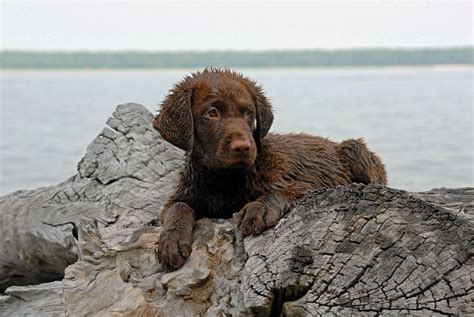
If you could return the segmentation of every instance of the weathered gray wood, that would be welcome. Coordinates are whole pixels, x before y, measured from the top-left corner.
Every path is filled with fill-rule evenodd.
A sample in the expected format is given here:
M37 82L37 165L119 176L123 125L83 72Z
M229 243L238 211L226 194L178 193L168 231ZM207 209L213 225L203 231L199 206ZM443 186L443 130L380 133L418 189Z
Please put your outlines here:
M165 143L151 127L151 114L138 104L121 105L108 122L109 126L92 142L78 167L79 174L59 185L32 191L16 192L0 199L0 219L4 237L0 244L0 279L2 287L45 282L64 277L61 281L34 286L10 287L0 299L0 315L77 316L253 316L382 315L454 315L473 314L474 248L474 188L440 189L414 194L383 187L356 185L312 192L272 230L268 230L260 236L243 238L230 220L199 220L194 235L193 251L185 266L174 272L164 270L156 259L154 250L161 228L151 226L176 178L177 167L182 161L182 152Z
M472 258L474 233L472 218L466 217L465 211L473 212L471 207L451 212L428 203L405 192L392 189L373 186L352 185L331 190L320 190L307 197L304 202L279 223L277 228L261 237L249 239L246 248L249 258L244 268L242 289L244 293L244 304L266 315L270 312L282 312L287 315L355 315L391 315L410 314L417 315L474 313L473 298L474 263ZM473 189L448 190L469 201L472 207ZM447 191L433 191L438 197Z
M108 126L89 145L85 156L78 165L78 173L61 184L30 191L19 191L0 198L0 226L2 234L0 245L0 291L11 285L23 285L54 280L62 277L65 267L75 262L78 255L76 243L77 237L77 224L81 218L96 219L100 228L104 230L117 230L124 227L137 228L156 218L165 198L173 187L177 172L177 167L182 161L182 151L167 144L151 126L152 114L143 106L135 104L120 105L107 122Z
M0 316L24 316L47 317L59 317L65 316L64 310L63 286L61 281L57 281L53 282L30 286L13 286L9 288L5 296L0 296Z

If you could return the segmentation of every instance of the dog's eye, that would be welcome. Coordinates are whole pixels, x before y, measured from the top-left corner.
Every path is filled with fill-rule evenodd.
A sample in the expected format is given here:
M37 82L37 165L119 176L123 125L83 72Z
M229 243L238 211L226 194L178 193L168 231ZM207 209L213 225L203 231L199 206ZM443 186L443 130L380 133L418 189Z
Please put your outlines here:
M213 109L209 110L206 114L207 116L211 118L215 118L218 117L218 111L216 109Z

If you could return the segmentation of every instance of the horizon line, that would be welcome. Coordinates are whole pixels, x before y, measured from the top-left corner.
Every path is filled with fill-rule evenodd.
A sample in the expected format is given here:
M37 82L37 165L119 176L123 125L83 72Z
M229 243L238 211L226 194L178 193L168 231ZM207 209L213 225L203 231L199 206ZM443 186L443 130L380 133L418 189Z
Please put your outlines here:
M370 46L364 47L330 48L279 48L257 49L236 49L232 48L218 49L171 49L159 50L137 49L15 49L17 48L0 49L0 53L83 53L130 53L132 52L141 53L216 53L214 52L223 53L229 52L246 53L257 53L280 52L294 52L317 51L325 52L344 51L380 50L392 51L395 50L411 51L416 50L442 50L465 49L474 49L474 45L455 45L451 46L430 46L408 47L401 46L385 47Z

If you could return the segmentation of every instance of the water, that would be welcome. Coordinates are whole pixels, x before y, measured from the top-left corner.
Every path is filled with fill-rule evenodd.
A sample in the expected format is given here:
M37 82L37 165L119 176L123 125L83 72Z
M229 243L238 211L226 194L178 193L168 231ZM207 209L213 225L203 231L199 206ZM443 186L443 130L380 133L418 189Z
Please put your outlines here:
M356 69L340 68L336 69L249 69L242 72L263 84L275 108L275 120L272 130L280 132L305 132L325 136L338 141L351 137L364 137L372 150L378 153L386 164L391 187L420 191L442 186L451 187L473 186L473 68L388 68ZM6 71L2 72L1 117L1 181L0 195L16 190L56 184L75 173L77 163L84 154L88 144L99 132L117 105L126 102L138 102L154 112L173 83L189 72L189 70L166 70L114 71Z

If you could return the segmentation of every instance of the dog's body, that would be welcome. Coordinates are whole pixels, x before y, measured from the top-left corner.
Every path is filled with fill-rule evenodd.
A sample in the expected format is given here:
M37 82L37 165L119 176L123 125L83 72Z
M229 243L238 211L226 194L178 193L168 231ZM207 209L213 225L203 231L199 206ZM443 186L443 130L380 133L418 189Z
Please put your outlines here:
M386 172L379 158L367 148L362 140L347 140L339 144L320 137L301 134L267 134L273 121L272 108L258 85L238 74L229 71L206 70L186 78L174 88L163 103L160 114L155 118L154 125L166 140L186 151L186 163L176 190L161 213L163 230L157 250L161 263L167 266L180 267L191 252L192 230L195 220L204 217L230 218L236 212L236 218L244 235L259 234L267 228L274 226L278 221L308 190L324 187L329 188L354 182L386 184Z
M350 183L354 181L341 161L341 148L339 144L320 137L302 134L273 134L269 133L263 141L261 153L258 154L253 167L245 170L239 169L208 169L196 162L191 154L188 158L178 188L171 201L185 202L194 209L196 218L211 217L230 218L234 213L239 211L248 202L253 201L269 193L277 193L287 199L290 205L310 189L325 187L329 188ZM355 146L364 146L361 140L352 141Z

